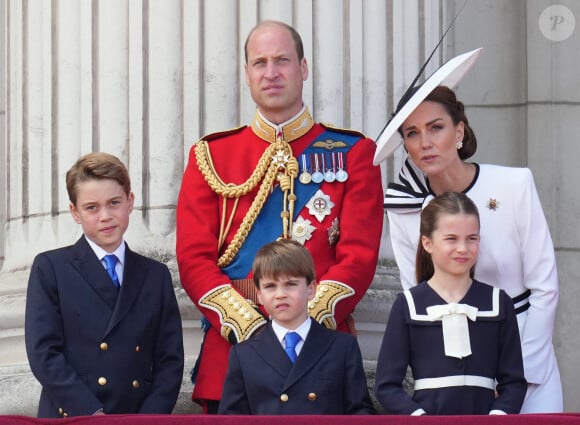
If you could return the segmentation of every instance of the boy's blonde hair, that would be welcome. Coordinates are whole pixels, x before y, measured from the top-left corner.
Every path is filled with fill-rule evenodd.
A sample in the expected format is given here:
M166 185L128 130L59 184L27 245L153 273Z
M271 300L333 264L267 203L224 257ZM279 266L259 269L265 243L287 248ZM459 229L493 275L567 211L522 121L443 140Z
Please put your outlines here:
M314 263L311 255L307 249L299 243L290 239L283 239L266 244L259 250L255 258L252 269L254 284L259 289L259 282L261 278L267 277L276 279L281 276L301 277L305 277L307 285L315 280L315 272Z
M128 171L124 164L115 156L104 152L94 152L82 156L71 168L66 175L66 186L70 202L76 206L78 187L79 184L90 180L97 180L108 179L115 180L119 185L123 187L124 192L129 195L131 191L131 184Z

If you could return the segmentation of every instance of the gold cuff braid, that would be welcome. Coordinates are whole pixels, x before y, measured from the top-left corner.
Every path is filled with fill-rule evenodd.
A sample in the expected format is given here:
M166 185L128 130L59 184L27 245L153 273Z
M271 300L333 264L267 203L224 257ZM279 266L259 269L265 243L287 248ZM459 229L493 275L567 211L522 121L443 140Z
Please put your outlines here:
M355 293L354 289L347 285L336 281L323 281L319 283L314 299L311 300L308 305L309 315L329 329L336 329L336 321L334 318L334 311L336 303L343 299L351 296Z
M246 340L260 327L267 323L266 319L259 313L255 309L252 305L229 284L225 284L216 288L205 295L200 299L199 304L218 313L221 324L221 334L224 339L231 342L230 333L234 331L235 339L238 342Z

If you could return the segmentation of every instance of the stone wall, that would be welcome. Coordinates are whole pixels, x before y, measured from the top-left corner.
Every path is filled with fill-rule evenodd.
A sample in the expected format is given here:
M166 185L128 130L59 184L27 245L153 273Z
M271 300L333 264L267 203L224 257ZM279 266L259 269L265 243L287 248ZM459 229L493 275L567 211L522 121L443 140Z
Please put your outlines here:
M248 123L256 110L243 77L243 44L248 31L260 19L278 19L294 25L302 35L311 77L305 82L304 99L316 120L359 130L376 138L403 92L465 0L392 0L250 1L232 8L236 0L156 0L42 1L0 0L0 227L0 379L21 375L24 299L26 272L36 252L72 243L79 231L70 218L63 174L81 154L99 150L117 154L129 167L136 199L128 238L134 250L164 252L167 262L174 248L175 202L189 148L201 135ZM560 301L553 339L562 377L566 411L580 411L580 374L578 367L580 312L576 304L580 294L580 225L580 192L577 188L580 122L580 79L578 74L580 33L574 25L580 15L580 1L562 0L555 6L551 0L481 0L469 1L426 70L427 75L454 55L483 45L485 51L477 65L462 81L457 90L479 139L475 161L531 168L554 240L560 279ZM187 353L197 354L200 327L192 306L178 289L183 310ZM359 323L362 351L376 355L380 325L364 318ZM381 165L385 183L391 181L405 154L402 148ZM392 258L386 229L379 257ZM0 401L20 399L10 390Z

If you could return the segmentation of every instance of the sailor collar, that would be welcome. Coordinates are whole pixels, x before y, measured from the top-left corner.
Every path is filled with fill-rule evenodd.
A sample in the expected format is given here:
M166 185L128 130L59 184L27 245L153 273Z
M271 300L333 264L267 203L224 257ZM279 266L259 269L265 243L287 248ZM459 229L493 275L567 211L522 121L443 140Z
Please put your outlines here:
M283 140L287 142L291 142L305 135L313 126L314 122L306 106L304 106L302 110L294 117L287 121L278 125L272 123L263 116L260 111L256 111L255 117L251 125L254 133L262 139L270 143L276 142L276 136L280 131L283 136Z
M483 318L491 319L500 317L500 290L496 287L492 287L489 295L491 296L491 308L486 310L478 309L476 315L478 319ZM422 312L417 308L412 290L405 290L403 293L406 299L408 307L410 319L413 321L422 322L434 322L433 318ZM473 284L476 285L476 281L474 280ZM420 285L426 284L424 282ZM480 283L477 285L484 285Z

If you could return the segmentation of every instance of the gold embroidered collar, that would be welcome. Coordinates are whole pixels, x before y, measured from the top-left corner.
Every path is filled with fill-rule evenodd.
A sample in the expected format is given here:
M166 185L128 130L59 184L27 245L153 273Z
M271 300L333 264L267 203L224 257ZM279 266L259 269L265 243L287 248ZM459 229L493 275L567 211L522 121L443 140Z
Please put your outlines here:
M251 125L254 132L257 136L266 141L272 143L276 142L276 134L280 131L283 133L283 141L290 142L299 138L306 134L313 126L314 122L309 112L307 107L304 107L301 112L291 119L279 125L274 124L265 119L259 111L256 112L255 117Z

